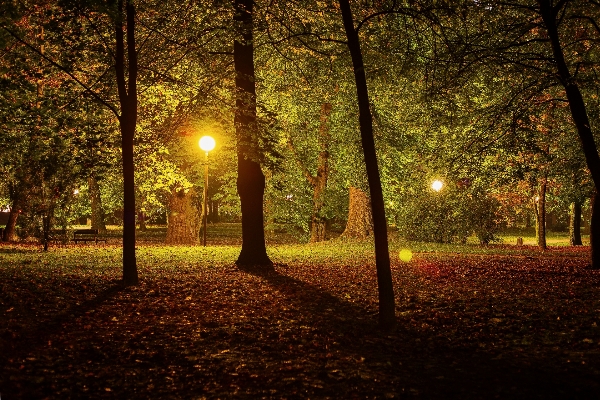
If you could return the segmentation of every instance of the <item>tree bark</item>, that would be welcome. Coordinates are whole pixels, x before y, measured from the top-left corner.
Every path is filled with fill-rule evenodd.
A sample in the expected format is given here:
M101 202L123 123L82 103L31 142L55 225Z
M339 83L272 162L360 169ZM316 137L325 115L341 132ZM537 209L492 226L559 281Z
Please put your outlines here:
M600 188L600 156L594 138L587 112L586 106L576 81L570 72L565 58L558 31L558 23L557 18L565 2L558 2L556 8L551 0L538 0L540 8L540 14L543 20L547 30L554 57L554 63L560 82L565 89L572 117L576 127L586 162L596 189ZM592 268L596 269L600 269L600 238L597 234L597 240L590 243L591 251ZM595 224L592 216L592 226ZM600 216L596 213L599 220Z
M240 266L263 265L269 266L273 264L267 255L265 242L264 229L263 201L265 186L265 177L257 160L257 152L258 148L256 126L256 100L253 35L253 0L234 0L235 9L234 20L236 35L234 43L234 64L236 75L236 108L234 121L236 130L238 169L237 188L240 198L242 218L242 248L236 264Z
M542 250L547 250L546 235L546 209L545 211L547 181L547 177L544 175L540 184L538 195L536 198L535 206L536 214L536 233L537 243L538 247Z
M371 209L371 203L365 192L355 187L349 187L349 208L347 224L345 229L341 236L345 238L350 238L365 239L372 236L374 231L372 214Z
M90 194L91 214L91 229L98 229L100 234L106 233L106 227L104 219L104 211L102 207L102 203L101 199L100 190L97 180L93 175L88 178L88 185Z
M115 26L116 48L116 77L121 113L119 118L122 143L122 157L124 190L123 219L123 282L126 286L139 284L136 262L135 245L135 214L134 161L134 138L137 120L137 55L135 47L135 8L131 0L119 0L117 18ZM124 22L126 23L128 66L127 71L129 75L126 83L125 53ZM122 11L125 4L125 13Z
M382 190L377 160L373 133L372 116L370 110L367 82L358 33L355 29L349 0L339 0L342 17L347 39L348 48L352 59L357 95L362 146L364 154L370 193L374 227L376 265L379 291L379 324L382 329L387 330L393 329L396 325L395 310L395 303L390 263L387 234L387 224Z
M569 228L570 244L572 246L578 246L582 245L581 230L581 222L582 210L581 203L577 202L571 203L570 208Z
M16 229L16 225L19 214L19 212L16 208L14 203L10 211L7 223L4 229L3 234L2 240L5 242L11 242L17 240Z
M590 223L590 259L592 269L597 269L600 264L600 198L598 194L598 189L596 189L592 198L592 211Z
M199 211L195 205L196 197L196 192L191 188L187 192L183 189L172 192L169 204L168 225L165 243L170 244L177 244L194 245L199 243L199 236L201 225L201 220Z
M288 146L294 155L299 166L307 180L313 189L313 206L311 216L311 226L310 243L324 241L326 236L326 220L321 213L325 200L325 188L326 190L329 174L329 144L331 140L328 123L332 107L330 103L323 103L320 112L319 145L320 149L317 164L317 173L313 175L299 157L295 146L291 139L288 140Z

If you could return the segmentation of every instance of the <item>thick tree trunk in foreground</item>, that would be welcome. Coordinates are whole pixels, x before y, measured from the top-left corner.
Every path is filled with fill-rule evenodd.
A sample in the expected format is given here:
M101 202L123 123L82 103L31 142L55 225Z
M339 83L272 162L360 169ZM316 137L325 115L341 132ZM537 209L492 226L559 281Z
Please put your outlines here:
M394 292L390 266L387 232L387 223L385 215L384 203L373 134L372 117L370 110L367 83L358 33L355 29L350 5L348 0L339 0L349 51L351 55L356 85L362 146L364 154L371 199L374 227L376 265L379 291L379 326L385 330L393 329L396 325Z
M199 235L201 227L201 219L199 211L195 205L195 200L196 194L194 190L190 188L187 192L182 189L172 193L169 203L168 225L165 243L170 244L178 244L193 245L199 243Z
M234 0L235 10L234 21L236 32L236 39L234 43L234 64L236 75L236 109L234 121L236 130L238 169L237 188L240 198L242 218L242 248L236 264L241 266L260 265L273 265L266 252L264 233L263 201L265 186L265 177L257 160L258 145L256 127L256 100L255 77L253 54L253 0Z
M102 203L100 193L100 189L97 180L93 175L88 178L88 185L90 194L91 214L91 229L98 229L99 233L106 233L106 227L104 219L104 212L102 207Z
M135 47L135 10L132 0L126 0L125 13L123 13L123 0L119 0L117 18L115 26L116 46L116 65L115 63L117 85L121 112L119 119L122 142L122 157L124 190L123 239L123 282L126 286L137 285L139 281L136 262L135 245L135 218L136 214L135 205L134 170L134 138L137 120L137 55ZM126 83L124 25L126 21L128 65L128 78Z
M582 208L580 202L573 202L570 206L569 230L570 244L572 246L578 246L582 245L581 230L581 226Z
M346 227L341 237L350 238L364 239L372 236L374 231L373 226L373 219L371 209L371 203L365 192L355 187L349 187L349 209Z
M545 208L546 200L546 196L547 178L548 177L544 176L541 181L539 190L534 206L535 206L536 220L536 235L537 243L538 247L542 250L546 250L547 246L546 239L546 206Z
M541 15L547 30L554 57L554 63L560 81L565 89L572 117L577 129L583 152L585 156L587 165L595 185L596 189L600 188L600 156L598 152L589 120L585 103L576 81L569 70L560 41L558 30L558 22L559 14L565 5L565 2L558 2L557 6L553 6L553 2L549 0L538 0ZM600 269L600 236L596 235L595 241L590 240L592 269ZM592 230L594 227L594 216L592 216ZM600 215L596 214L596 218L600 219Z

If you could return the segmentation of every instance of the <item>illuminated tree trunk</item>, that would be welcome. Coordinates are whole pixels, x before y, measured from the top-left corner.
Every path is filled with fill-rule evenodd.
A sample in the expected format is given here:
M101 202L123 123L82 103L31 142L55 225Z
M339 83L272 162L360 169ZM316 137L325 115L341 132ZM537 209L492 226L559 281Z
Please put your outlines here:
M8 220L3 232L2 240L6 242L11 242L17 240L16 229L16 225L19 214L19 212L16 206L16 203L14 203L10 210Z
M294 154L298 164L307 180L313 189L313 206L311 216L311 226L310 243L325 241L326 231L326 220L321 213L325 200L325 192L329 175L329 144L331 140L328 123L332 107L330 103L323 103L320 112L319 143L320 150L317 165L317 173L313 175L299 157L297 150L291 139L288 142L288 146Z
M234 0L235 9L234 22L237 37L234 43L234 60L236 91L236 108L234 121L236 130L238 169L237 188L240 199L242 219L242 248L236 264L241 266L262 265L273 265L266 252L264 229L263 201L265 186L265 177L257 160L258 142L256 128L256 100L255 77L253 54L253 0Z
M373 221L371 209L371 203L365 192L358 188L354 187L349 187L349 208L347 224L345 229L341 236L345 238L350 238L365 239L373 236Z
M101 200L100 189L97 180L93 175L88 178L88 186L90 194L91 214L91 229L97 229L101 233L106 233L106 227L104 219L104 213Z
M581 232L581 222L582 210L580 202L573 202L570 206L569 232L570 240L570 244L573 246L577 246L582 245Z
M379 324L382 329L387 330L393 329L396 325L395 310L395 303L390 263L387 234L387 226L382 189L378 166L373 133L372 116L370 110L369 97L364 65L358 33L355 28L349 0L339 0L340 9L347 39L348 48L352 59L357 95L362 146L369 185L374 226L375 254L379 296Z
M170 244L178 244L193 245L199 243L199 235L201 227L201 220L200 213L195 204L197 200L195 191L193 189L185 190L181 189L172 193L169 203L168 225L165 243Z

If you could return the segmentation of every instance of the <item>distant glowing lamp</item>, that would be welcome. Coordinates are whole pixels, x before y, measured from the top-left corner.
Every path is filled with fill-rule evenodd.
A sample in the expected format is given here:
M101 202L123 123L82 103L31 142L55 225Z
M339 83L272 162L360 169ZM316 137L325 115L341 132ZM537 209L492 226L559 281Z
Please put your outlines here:
M438 180L434 180L431 185L431 187L434 191L438 192L442 189L444 185L442 181Z
M216 144L215 140L210 136L203 136L199 141L199 146L205 153L205 172L204 195L203 220L203 246L206 247L206 240L207 218L207 206L208 184L208 155L209 151L213 150Z
M74 195L78 195L80 193L79 189L75 188L77 189L74 189L73 193Z

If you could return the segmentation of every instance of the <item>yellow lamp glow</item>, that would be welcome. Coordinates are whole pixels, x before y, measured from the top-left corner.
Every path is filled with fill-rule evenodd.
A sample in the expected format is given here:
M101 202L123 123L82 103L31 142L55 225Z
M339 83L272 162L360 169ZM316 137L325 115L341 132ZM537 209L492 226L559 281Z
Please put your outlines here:
M210 136L203 136L199 141L199 146L203 151L208 152L214 149L216 143L214 139Z
M435 180L431 185L431 187L434 191L439 192L443 187L443 182L439 180Z

